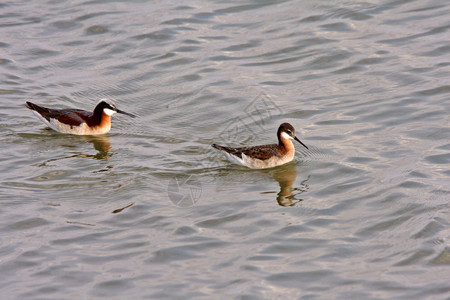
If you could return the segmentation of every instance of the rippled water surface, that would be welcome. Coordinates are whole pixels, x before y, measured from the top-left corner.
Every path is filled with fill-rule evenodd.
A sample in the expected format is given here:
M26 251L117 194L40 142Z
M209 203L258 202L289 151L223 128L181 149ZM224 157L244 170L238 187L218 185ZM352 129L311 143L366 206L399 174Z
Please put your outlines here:
M443 299L450 297L449 194L450 156L449 3L442 1L289 1L46 1L7 1L0 4L0 299L219 299L287 299L374 298ZM111 133L97 137L64 136L48 129L24 105L25 100L51 107L75 107L91 110L101 97L113 99L119 108L139 116L135 119L115 114ZM292 123L309 150L296 143L296 161L270 170L251 170L230 163L209 145L213 143L241 146L276 142L276 129L283 122Z

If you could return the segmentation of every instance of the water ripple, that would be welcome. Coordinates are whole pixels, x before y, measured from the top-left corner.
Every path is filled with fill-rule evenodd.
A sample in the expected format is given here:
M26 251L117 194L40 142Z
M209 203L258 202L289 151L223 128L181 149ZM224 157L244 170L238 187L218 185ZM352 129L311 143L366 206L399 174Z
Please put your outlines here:
M96 0L69 6L64 2L9 2L0 4L1 55L0 120L0 228L0 272L4 279L0 285L0 298L36 299L61 298L214 298L285 299L308 298L448 298L448 186L449 166L448 101L448 4L441 1L319 2L289 0L230 3L212 1L176 3L168 2L117 1L107 6ZM91 109L101 97L114 99L119 108L140 116L133 120L115 114L110 134L100 137L75 137L51 132L23 106L26 100L47 106ZM237 146L276 143L276 130L281 122L290 122L309 150L297 146L295 160L279 168L257 171L234 165L209 145L216 143Z

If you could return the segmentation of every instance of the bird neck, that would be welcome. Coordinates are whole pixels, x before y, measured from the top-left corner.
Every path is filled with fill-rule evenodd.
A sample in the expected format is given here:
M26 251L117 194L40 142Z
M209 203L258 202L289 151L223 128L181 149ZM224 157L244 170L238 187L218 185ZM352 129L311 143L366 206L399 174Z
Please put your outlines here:
M282 150L282 152L283 154L288 153L295 152L295 149L291 139L283 137L281 134L278 138L279 144L279 146Z
M101 113L99 123L100 127L110 127L111 125L111 116L110 116L104 112Z
M95 109L93 114L89 125L91 126L110 127L111 121L111 116L110 116L103 111L103 109L99 110L100 109Z
M98 122L98 125L101 121L103 114L104 114L103 110L104 109L98 106L100 105L96 106L93 112L93 117L97 124Z

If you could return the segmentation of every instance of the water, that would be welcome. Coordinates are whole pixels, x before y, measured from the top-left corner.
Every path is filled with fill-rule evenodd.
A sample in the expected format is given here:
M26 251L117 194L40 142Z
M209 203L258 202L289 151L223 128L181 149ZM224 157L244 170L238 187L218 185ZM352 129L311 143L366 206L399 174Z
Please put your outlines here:
M110 1L11 1L0 4L0 163L0 299L90 299L95 298L182 299L277 299L382 298L445 299L450 297L449 196L449 98L449 5L444 1L240 1L225 3L216 1ZM99 137L64 136L49 130L23 105L26 100L52 107L75 107L89 109L103 96L114 100L119 108L140 116L134 119L116 114L110 134ZM283 122L292 123L310 152L297 145L296 162L270 170L256 171L233 165L209 146L213 143L241 146L275 142L276 128Z

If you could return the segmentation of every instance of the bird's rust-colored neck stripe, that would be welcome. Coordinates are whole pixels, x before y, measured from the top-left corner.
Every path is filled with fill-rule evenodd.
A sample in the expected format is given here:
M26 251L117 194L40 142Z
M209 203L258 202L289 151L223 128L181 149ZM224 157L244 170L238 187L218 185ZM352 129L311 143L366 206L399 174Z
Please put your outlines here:
M295 148L291 140L287 138L283 137L283 135L282 134L279 138L279 148L282 155L289 154L287 153L295 152Z

